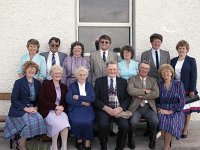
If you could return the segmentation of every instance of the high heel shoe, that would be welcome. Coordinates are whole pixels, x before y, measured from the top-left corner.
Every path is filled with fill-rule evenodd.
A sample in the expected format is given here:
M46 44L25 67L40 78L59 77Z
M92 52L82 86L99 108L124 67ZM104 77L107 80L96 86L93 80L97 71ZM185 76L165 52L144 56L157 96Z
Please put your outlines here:
M188 130L186 135L183 134L182 133L181 138L187 138L188 134Z

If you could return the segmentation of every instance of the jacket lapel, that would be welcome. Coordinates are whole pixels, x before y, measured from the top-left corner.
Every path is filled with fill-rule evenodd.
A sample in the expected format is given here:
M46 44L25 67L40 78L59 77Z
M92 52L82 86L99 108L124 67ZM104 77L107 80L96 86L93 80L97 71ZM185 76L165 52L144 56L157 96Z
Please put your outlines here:
M157 71L155 63L153 59L152 53L152 49L151 48L148 52L150 62L153 68L154 67Z
M161 65L166 63L166 62L165 58L166 60L165 55L163 51L164 50L160 50L160 67Z
M101 63L102 63L102 59L100 53L100 52L99 50L96 54L96 59L101 71L101 73L103 69Z
M30 97L30 90L28 80L27 81L26 76L24 76L23 79L23 84L22 84L25 90Z

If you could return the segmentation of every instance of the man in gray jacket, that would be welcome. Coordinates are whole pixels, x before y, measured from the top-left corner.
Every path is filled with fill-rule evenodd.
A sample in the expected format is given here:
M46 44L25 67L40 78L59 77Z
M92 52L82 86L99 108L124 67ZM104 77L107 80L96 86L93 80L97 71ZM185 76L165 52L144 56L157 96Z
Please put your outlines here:
M158 125L159 121L158 120L156 107L155 103L155 99L159 97L159 90L158 85L156 79L148 76L148 74L150 70L150 66L149 62L146 61L140 62L139 67L139 74L136 76L131 77L128 81L128 85L127 90L130 96L132 96L132 101L130 106L129 109L133 114L129 121L130 121L130 130L128 136L128 146L131 150L135 148L135 146L133 138L133 133L135 129L137 124L140 120L142 116L143 117L149 122L149 128L150 132L149 139L150 139L149 148L154 149L155 149L156 132Z
M63 64L64 59L67 55L67 54L60 52L58 52L58 50L60 46L60 39L56 37L52 37L49 41L48 43L49 45L50 50L47 52L40 53L40 55L44 56L47 64L47 79L50 80L51 78L51 77L49 73L49 69L50 71L51 66L56 64L62 66Z

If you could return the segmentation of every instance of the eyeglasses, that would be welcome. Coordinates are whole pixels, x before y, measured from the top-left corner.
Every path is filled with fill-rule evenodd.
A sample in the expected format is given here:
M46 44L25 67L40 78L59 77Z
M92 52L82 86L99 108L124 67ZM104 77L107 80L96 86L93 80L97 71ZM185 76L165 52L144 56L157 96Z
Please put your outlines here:
M56 45L52 44L51 47L59 47L59 45Z
M100 41L100 43L102 43L103 45L103 43L107 44L111 42L107 41Z

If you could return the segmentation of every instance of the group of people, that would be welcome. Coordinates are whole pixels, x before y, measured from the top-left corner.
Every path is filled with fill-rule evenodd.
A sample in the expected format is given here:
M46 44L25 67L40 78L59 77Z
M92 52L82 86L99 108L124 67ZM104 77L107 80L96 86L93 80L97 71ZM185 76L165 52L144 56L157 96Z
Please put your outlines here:
M30 39L27 43L28 53L21 57L18 69L18 75L20 79L16 80L13 89L11 99L11 105L4 129L4 137L7 139L15 139L18 149L22 150L26 150L25 142L27 138L30 138L40 134L45 134L52 138L51 150L58 150L57 140L60 133L62 142L61 150L67 150L67 140L69 131L73 134L77 142L76 146L78 150L90 150L93 137L94 118L98 123L98 133L101 150L107 150L109 123L111 120L116 122L118 126L118 131L115 150L123 150L128 135L128 147L135 150L135 145L133 135L142 116L147 120L149 135L149 149L155 149L156 143L156 134L160 129L164 140L164 150L170 149L173 135L177 138L186 138L188 133L188 129L191 113L200 111L200 105L199 101L185 105L185 97L188 96L192 97L196 94L197 68L195 59L187 55L189 48L188 42L184 40L179 41L176 47L179 56L170 60L169 52L160 49L163 39L162 35L155 33L150 36L152 48L142 53L141 61L137 62L134 58L134 51L132 47L127 45L122 47L120 53L122 59L119 63L117 54L109 50L112 41L108 35L103 35L99 37L98 44L98 50L91 53L89 62L84 56L84 46L81 42L77 41L71 44L70 56L58 51L60 44L60 38L52 37L49 42L50 51L38 54L40 45L38 41L34 39ZM195 110L192 106L196 106Z

